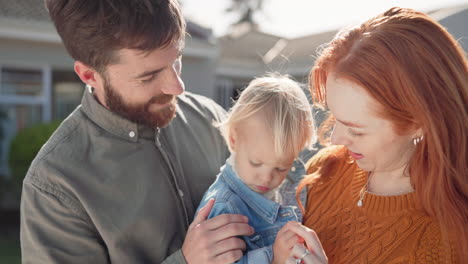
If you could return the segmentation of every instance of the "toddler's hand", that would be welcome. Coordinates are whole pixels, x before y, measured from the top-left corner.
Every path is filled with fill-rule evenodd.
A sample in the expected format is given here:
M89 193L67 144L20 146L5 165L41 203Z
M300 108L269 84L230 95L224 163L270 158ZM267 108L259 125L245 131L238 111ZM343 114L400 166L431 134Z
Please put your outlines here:
M290 254L293 247L297 244L302 244L305 240L294 232L290 230L290 225L296 223L291 221L281 228L277 235L277 236L273 245L273 259L272 264L285 264L286 260Z

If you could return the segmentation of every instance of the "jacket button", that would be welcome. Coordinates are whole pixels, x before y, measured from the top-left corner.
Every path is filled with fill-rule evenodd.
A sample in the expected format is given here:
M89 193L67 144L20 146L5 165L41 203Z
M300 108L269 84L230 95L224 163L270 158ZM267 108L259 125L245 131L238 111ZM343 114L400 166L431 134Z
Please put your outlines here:
M293 166L291 169L292 172L295 172L296 171L296 167Z
M182 190L179 189L178 192L179 192L179 196L182 197L184 196L184 192L183 194Z
M129 137L133 138L134 136L135 138L135 132L134 131L130 131L129 133Z

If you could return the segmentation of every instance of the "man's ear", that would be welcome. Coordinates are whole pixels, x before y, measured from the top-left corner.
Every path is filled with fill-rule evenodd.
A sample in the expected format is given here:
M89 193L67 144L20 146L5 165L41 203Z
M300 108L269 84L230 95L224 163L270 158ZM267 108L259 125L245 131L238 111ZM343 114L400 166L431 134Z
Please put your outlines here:
M99 73L95 70L89 66L79 61L75 61L74 65L74 69L76 73L79 77L84 83L89 85L92 87L100 89L101 83L101 77Z

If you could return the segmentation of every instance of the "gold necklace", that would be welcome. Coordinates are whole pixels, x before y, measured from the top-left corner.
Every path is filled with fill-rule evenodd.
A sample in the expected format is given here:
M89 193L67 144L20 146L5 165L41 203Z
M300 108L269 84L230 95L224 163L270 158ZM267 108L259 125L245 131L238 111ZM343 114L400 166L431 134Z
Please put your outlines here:
M366 183L361 189L359 195L359 199L357 203L358 208L359 207L362 207L363 203L363 201L365 194L367 190L367 187L369 183L371 175L371 172L369 172Z

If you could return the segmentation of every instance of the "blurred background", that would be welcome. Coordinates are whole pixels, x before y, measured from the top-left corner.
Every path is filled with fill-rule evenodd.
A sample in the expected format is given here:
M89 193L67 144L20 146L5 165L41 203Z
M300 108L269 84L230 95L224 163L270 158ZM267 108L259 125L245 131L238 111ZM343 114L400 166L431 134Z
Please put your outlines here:
M393 6L409 7L427 13L444 26L455 36L466 51L468 47L468 0L456 0L356 1L266 0L181 0L182 8L187 19L189 35L184 52L182 77L188 90L211 98L227 109L239 93L253 77L262 75L266 72L277 72L290 75L297 81L303 83L307 92L307 77L320 46L330 41L340 29L363 21ZM0 0L0 263L20 263L19 226L19 205L22 179L36 153L58 125L80 102L84 86L73 71L73 61L68 55L48 16L42 0Z

